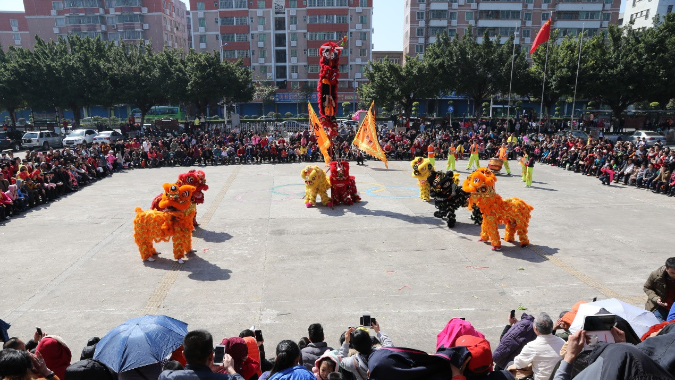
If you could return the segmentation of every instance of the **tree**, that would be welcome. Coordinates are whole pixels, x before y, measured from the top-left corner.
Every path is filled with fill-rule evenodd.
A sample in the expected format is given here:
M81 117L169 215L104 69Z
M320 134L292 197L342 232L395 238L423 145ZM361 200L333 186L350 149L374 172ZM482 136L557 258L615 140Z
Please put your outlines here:
M443 33L428 49L424 56L435 73L434 79L442 92L449 93L466 94L479 107L476 111L476 116L481 114L482 101L500 93L506 95L512 82L512 93L526 95L530 93L532 80L527 69L528 65L523 51L517 44L514 50L514 39L511 35L503 45L499 43L499 36L490 38L486 30L480 43L474 38L472 28L468 28L461 38L450 38ZM513 70L513 79L511 82L511 74Z
M643 58L643 65L648 65L650 72L654 74L657 80L647 81L639 83L643 86L648 87L649 95L649 99L643 100L656 100L662 108L667 105L670 99L675 98L675 67L673 63L675 60L675 13L668 13L663 18L663 22L660 22L660 14L654 17L654 27L641 31L641 39L644 46L644 51L646 55Z
M10 47L6 54L0 46L0 109L5 109L8 111L12 127L16 127L16 111L26 106L24 90L25 84L28 80L28 72L21 68L23 61L22 56L31 53L21 48Z
M435 97L437 93L432 71L428 65L422 59L409 57L403 66L388 61L378 62L370 62L365 71L365 75L371 83L361 85L358 90L361 99L367 103L374 101L381 106L385 106L393 110L398 109L403 111L408 119L412 116L413 103L420 100Z
M274 104L275 100L275 96L277 88L270 82L266 82L258 81L254 83L254 98L262 100L262 110L261 114L265 115L265 110L266 106Z

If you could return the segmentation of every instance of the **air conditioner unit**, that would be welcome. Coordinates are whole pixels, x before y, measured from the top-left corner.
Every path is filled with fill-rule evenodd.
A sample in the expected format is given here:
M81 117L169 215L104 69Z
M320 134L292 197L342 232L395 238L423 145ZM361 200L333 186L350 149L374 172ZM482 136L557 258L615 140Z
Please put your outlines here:
M297 47L297 41L290 41L290 46L293 47Z
M291 31L295 31L297 28L297 26L295 25L290 25L289 28Z
M143 28L144 30L148 30L149 28L149 24L143 24Z
M356 45L357 47L361 47L363 45L362 40L356 40Z
M474 1L474 3L471 3L471 8L472 10L476 10L477 9L477 5Z
M57 14L57 10L51 10L51 13L50 11L51 16L56 16Z
M199 27L199 33L204 33L206 32L206 28L204 27Z
M151 41L146 39L145 41L144 39L145 44L148 45L152 42Z
M267 75L267 79L269 80L273 79L273 77L272 73L268 73Z
M356 64L361 64L362 62L361 63L361 58L359 58L357 57L355 61Z
M14 40L15 45L21 45L21 40Z
M298 77L298 73L291 73L291 79L297 79Z
M468 21L469 25L475 26L475 20L470 20Z
M542 5L542 9L548 9L548 5L547 3L543 3Z
M360 79L362 78L362 74L360 73L355 73L355 79Z
M528 44L531 42L531 38L529 37L525 37L524 40L525 43Z
M148 13L148 8L146 7L142 7L141 9L141 13L146 14Z
M298 13L297 12L296 9L291 9L289 13L289 15L294 16Z
M265 45L263 41L258 41L258 46L259 48L263 48Z
M360 13L364 10L363 9L362 7L356 7L356 13Z
M107 31L107 26L105 25L101 25L101 31Z
M297 57L291 57L290 59L292 64L297 64Z
M113 25L110 25L112 29L117 29L117 25L115 24L111 24Z
M105 12L104 8L99 8L99 9L98 13L101 14L105 14Z
M200 49L206 49L207 44L205 43L200 43Z
M258 25L258 31L262 31L264 30L264 26L262 25Z
M451 26L457 26L457 20L451 20Z
M425 27L425 22L424 20L420 20L419 23L419 27Z
M54 33L57 34L59 33L59 29L58 27L54 27L53 30Z
M258 63L260 64L264 64L265 62L265 58L258 58Z
M526 26L531 27L532 25L532 21L526 21Z
M263 16L263 10L259 9L258 11L257 9L257 16L259 17Z
M451 6L452 9L458 9L458 4L456 3L452 3Z
M359 30L363 29L363 25L361 24L356 24L356 29Z
M119 44L119 40L114 40L114 42L115 46L119 46L120 42Z
M198 16L199 18L203 18L204 16L204 12L202 11L198 11Z

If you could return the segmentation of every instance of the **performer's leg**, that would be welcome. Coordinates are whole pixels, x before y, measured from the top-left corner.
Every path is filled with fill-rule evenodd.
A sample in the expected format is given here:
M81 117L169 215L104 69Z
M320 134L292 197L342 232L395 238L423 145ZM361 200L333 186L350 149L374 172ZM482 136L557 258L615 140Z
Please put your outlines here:
M510 175L511 173L509 165L508 160L503 160L503 163L507 173L508 174Z
M529 188L532 184L533 170L533 167L527 167L527 179L526 184Z

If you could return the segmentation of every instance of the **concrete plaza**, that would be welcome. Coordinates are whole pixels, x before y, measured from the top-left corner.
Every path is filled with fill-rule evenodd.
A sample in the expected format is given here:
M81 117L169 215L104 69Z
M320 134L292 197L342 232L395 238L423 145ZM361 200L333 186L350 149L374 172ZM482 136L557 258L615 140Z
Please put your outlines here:
M202 226L195 231L193 242L196 252L181 266L172 260L170 243L157 244L162 254L156 262L142 262L132 236L135 206L148 207L165 182L173 182L186 168L144 169L117 174L48 205L31 211L0 225L0 279L0 318L12 324L9 334L29 340L38 325L47 333L62 335L71 348L75 360L89 337L102 335L127 319L149 313L165 314L189 323L189 329L206 328L220 341L254 325L264 331L269 357L280 340L306 337L309 323L323 323L329 345L337 348L339 335L368 311L397 345L433 351L436 335L451 317L465 317L492 342L494 348L511 309L524 309L528 313L548 312L554 318L581 299L618 297L636 305L644 305L643 283L649 274L672 255L672 225L675 203L672 198L621 186L603 187L598 180L547 166L535 166L533 188L527 190L519 176L500 176L496 188L503 197L520 197L534 206L529 232L532 245L524 249L506 242L501 252L492 252L489 246L477 241L479 232L466 210L458 210L458 225L451 230L433 216L434 205L420 201L408 162L392 162L388 171L381 162L369 161L366 167L351 166L364 202L350 207L305 209L301 198L305 188L299 174L304 164L224 166L204 168L210 188L197 212ZM519 165L513 160L510 166L519 173ZM468 161L458 161L458 167L463 169Z

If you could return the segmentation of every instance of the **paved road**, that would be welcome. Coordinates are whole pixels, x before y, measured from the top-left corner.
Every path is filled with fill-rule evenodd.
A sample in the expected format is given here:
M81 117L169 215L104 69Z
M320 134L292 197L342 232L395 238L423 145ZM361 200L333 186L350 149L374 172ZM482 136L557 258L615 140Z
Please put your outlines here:
M477 239L480 228L471 224L467 210L458 211L458 226L452 230L433 217L434 206L417 199L416 185L407 162L393 162L387 171L380 162L369 162L367 167L352 167L364 202L351 207L305 209L302 200L301 164L213 167L205 168L210 189L198 215L202 225L193 238L197 253L180 266L170 260L170 244L157 245L164 254L154 263L142 263L132 237L134 206L148 207L163 183L173 181L184 168L145 169L119 174L1 225L0 277L3 281L0 318L12 323L11 333L28 339L37 325L49 333L61 334L78 354L90 336L101 336L126 319L147 313L163 313L188 322L191 328L208 328L217 339L232 336L253 325L263 329L271 353L280 339L300 339L310 323L323 322L330 345L337 346L340 333L348 326L358 324L360 314L370 311L397 345L434 350L435 336L451 317L465 317L495 343L511 309L520 308L531 314L547 310L553 317L580 299L620 297L640 306L644 300L642 285L649 273L672 255L672 225L675 203L671 198L620 186L607 188L594 179L550 167L536 166L534 188L526 189L518 177L500 176L496 188L503 197L520 196L535 207L530 226L531 247L523 249L505 242L503 252L495 253Z

